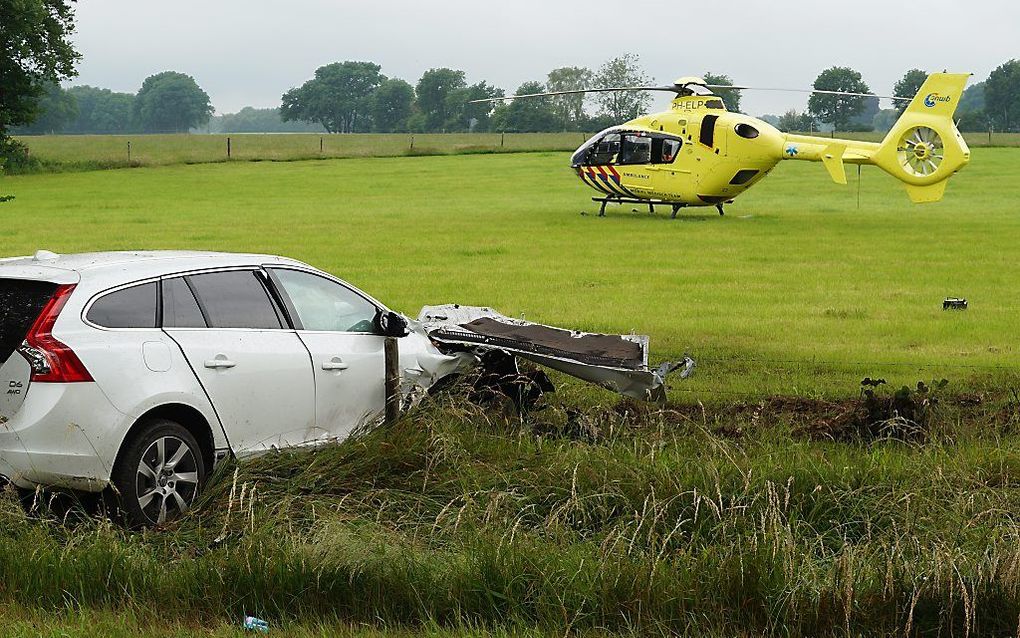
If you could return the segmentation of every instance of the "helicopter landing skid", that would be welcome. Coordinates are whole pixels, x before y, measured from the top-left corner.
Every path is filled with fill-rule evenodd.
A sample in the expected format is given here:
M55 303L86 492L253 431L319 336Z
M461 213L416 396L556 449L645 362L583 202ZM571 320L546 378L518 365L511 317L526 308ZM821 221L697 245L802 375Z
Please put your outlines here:
M675 219L680 209L687 206L687 204L681 203L670 202L659 200L650 200L633 198L617 197L591 197L592 201L600 204L599 217L604 217L605 213L606 205L610 203L621 204L638 204L648 206L649 214L654 214L656 205L663 206L670 206L672 209L671 219Z

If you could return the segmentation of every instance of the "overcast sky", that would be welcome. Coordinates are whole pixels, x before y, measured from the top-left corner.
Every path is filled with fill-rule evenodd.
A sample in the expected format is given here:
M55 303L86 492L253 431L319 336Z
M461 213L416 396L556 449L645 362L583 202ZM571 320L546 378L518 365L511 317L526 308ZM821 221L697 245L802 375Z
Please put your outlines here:
M234 112L245 106L276 107L283 92L311 77L316 67L333 61L368 60L381 64L384 74L414 83L427 68L444 66L465 70L469 83L485 80L511 92L524 81L544 78L549 69L576 64L596 68L604 61L627 51L638 54L647 73L659 82L670 83L677 77L711 72L728 74L738 83L770 87L808 88L819 71L835 64L859 69L874 92L889 94L895 81L909 68L973 72L977 82L1008 58L1020 58L1020 0L843 1L781 0L772 2L703 0L587 0L580 2L517 0L504 2L470 1L377 0L373 2L232 0L78 0L76 44L83 57L75 84L87 84L135 93L146 76L168 69L189 73L209 93L217 113ZM807 97L781 93L745 92L742 109L753 115L803 108Z

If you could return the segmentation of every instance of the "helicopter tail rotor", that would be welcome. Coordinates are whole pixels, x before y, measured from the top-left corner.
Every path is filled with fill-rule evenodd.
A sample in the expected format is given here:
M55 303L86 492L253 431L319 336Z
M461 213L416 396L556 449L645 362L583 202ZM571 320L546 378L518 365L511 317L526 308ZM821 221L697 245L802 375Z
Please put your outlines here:
M947 179L969 162L970 153L966 143L956 127L953 117L970 74L935 73L930 75L882 142L871 161L904 183L912 201L918 203L938 201L942 198Z

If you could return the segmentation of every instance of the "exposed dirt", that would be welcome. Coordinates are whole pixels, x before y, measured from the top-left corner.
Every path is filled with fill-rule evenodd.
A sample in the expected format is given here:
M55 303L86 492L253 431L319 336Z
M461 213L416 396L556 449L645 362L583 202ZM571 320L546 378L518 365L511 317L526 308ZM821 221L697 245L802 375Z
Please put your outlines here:
M665 406L628 399L599 410L566 409L566 423L556 426L537 413L531 420L536 433L589 441L598 440L609 422L623 423L632 428L696 425L721 438L740 440L749 431L778 427L796 438L814 441L864 442L876 440L896 440L913 443L924 443L942 423L971 423L1003 429L1020 428L1020 403L976 393L948 394L941 391L943 386L919 384L913 388L887 389L883 391L874 387L864 387L859 397L836 400L829 400L787 396L772 396L759 401L708 404L696 403L670 403Z

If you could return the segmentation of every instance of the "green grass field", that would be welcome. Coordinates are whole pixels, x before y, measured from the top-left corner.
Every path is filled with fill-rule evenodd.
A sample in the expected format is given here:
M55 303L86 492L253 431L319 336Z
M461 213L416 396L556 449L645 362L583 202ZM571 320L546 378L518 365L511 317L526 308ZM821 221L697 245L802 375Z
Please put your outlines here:
M285 161L310 159L534 151L572 151L590 136L585 133L569 132L565 133L387 134L348 134L342 135L288 134L176 135L60 135L28 136L18 138L42 164L34 170L67 171L125 167L223 162L228 160L226 139L230 139L230 159L240 161ZM1020 133L968 133L963 136L971 147L1020 147ZM882 133L839 133L841 138L881 141Z
M855 394L860 378L879 375L903 383L942 377L962 386L1015 375L1019 302L1012 288L1020 275L1020 218L1014 204L1020 196L1020 150L978 149L971 164L951 181L943 203L915 207L894 180L875 169L864 169L858 209L856 173L848 187L833 185L819 165L783 165L719 217L713 209L696 209L675 221L617 207L598 219L588 191L570 172L565 154L551 153L212 165L10 177L2 184L18 198L3 208L8 223L0 231L4 255L30 253L42 247L61 252L139 248L186 248L277 253L299 258L347 279L400 310L415 315L422 305L449 302L492 306L507 314L594 331L635 332L652 335L654 358L665 359L688 353L702 363L695 380L675 386L682 393ZM965 312L943 312L943 298L965 296L972 306Z
M865 169L857 207L856 171L849 187L833 186L821 165L783 165L719 217L713 209L689 212L676 221L616 207L600 219L562 152L215 164L19 176L0 179L0 190L17 198L0 206L2 255L137 248L196 248L288 254L334 272L412 316L425 303L487 304L509 314L588 330L650 333L655 360L691 353L700 363L694 379L674 382L666 407L636 404L569 379L532 415L471 406L458 391L427 403L396 424L321 450L273 454L221 468L194 514L164 530L129 533L99 520L56 522L39 506L28 516L10 494L0 496L0 631L12 635L233 636L246 612L267 618L275 635L810 636L1017 635L1020 612L1020 401L1017 397L1017 283L1020 272L1020 149L977 149L940 204L914 207L891 177ZM862 376L884 376L894 387L945 376L947 390L878 406L857 398ZM942 298L959 295L972 303L966 312L942 312Z

